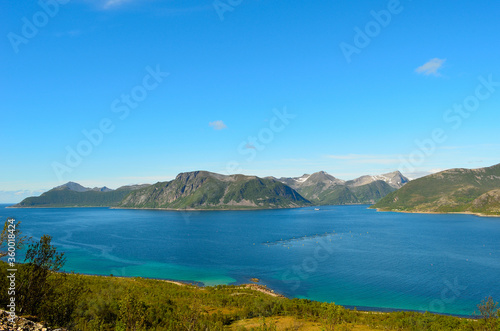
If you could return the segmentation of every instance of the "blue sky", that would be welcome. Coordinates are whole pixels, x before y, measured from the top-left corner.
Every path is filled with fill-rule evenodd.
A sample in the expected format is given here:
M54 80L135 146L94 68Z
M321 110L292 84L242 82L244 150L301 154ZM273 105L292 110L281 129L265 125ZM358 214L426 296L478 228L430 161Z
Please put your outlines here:
M202 169L222 173L236 172L266 176L296 176L321 170L343 179L398 170L412 177L452 167L478 168L499 163L500 76L499 3L494 1L342 1L210 0L204 1L118 0L2 1L0 3L1 33L0 43L1 89L0 202L12 202L32 193L72 180L88 186L116 186L172 179L179 172Z

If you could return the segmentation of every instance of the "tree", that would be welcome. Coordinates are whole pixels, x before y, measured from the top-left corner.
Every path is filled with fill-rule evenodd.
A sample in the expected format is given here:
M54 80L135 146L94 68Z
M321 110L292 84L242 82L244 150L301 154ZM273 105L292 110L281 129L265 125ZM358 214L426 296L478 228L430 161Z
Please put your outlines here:
M43 235L39 242L35 242L30 244L25 258L25 263L31 266L47 271L58 271L65 265L65 260L64 253L58 253L55 246L51 245L51 241L52 237L48 235Z
M478 306L480 313L487 330L498 330L499 323L498 319L500 316L500 310L498 307L498 302L494 302L491 296L486 299L483 299Z
M22 235L22 233L20 229L21 221L17 221L12 218L8 218L4 224L3 229L0 235L0 258L8 255L10 251L14 251L21 250L25 245L31 238ZM9 241L10 242L14 243L9 245ZM12 247L9 251L9 246Z
M41 304L53 293L58 284L54 282L49 282L49 278L52 272L58 271L63 267L65 260L63 253L58 253L55 246L51 245L51 236L47 235L43 235L39 242L34 242L29 245L25 259L25 264L19 270L19 312L25 314L39 315Z

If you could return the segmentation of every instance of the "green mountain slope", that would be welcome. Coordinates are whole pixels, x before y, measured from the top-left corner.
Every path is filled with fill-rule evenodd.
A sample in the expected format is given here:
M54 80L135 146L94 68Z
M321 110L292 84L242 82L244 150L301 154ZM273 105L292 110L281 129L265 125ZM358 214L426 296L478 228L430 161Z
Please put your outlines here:
M388 184L382 181L375 181L375 182L359 186L352 187L345 185L337 185L317 192L317 188L307 187L297 189L302 195L314 203L320 205L332 205L355 204L372 204L388 194L396 190Z
M86 188L76 183L70 182L44 193L38 197L30 197L25 199L21 202L13 206L17 208L29 207L33 208L48 207L108 207L115 206L126 196L135 189L144 187L144 185L132 186L126 186L113 190L106 188L107 187L90 189L91 188Z
M172 181L158 183L146 188L132 192L120 203L118 207L133 208L157 208L180 209L247 209L270 208L285 208L307 206L311 203L288 186L274 179L240 175L233 175L227 176L204 171L194 171L196 172L181 173Z
M500 215L500 164L488 168L472 169L453 169L434 174L411 181L400 189L386 196L372 207L384 211L427 212L467 212L491 215Z
M357 199L358 203L369 204L374 203L384 197L388 194L396 190L396 189L387 183L381 180L378 180L371 183L359 186L348 187L349 189Z

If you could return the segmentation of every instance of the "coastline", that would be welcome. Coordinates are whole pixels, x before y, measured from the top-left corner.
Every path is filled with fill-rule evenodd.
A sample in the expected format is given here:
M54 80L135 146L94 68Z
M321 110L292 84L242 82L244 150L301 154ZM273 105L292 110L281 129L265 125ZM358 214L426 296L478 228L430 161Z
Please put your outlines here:
M270 210L278 210L295 209L302 208L315 207L312 205L310 206L282 207L270 208L255 208L251 207L247 208L223 208L219 209L215 208L209 209L185 208L180 209L172 208L149 208L127 207L99 206L37 206L21 207L9 206L3 208L7 209L47 209L86 208L103 208L121 210L153 210L172 211L176 211L180 212L187 211L191 212L192 211L247 211Z
M58 206L60 207L50 206L46 207L42 206L38 206L20 207L15 207L14 205L12 206L3 207L6 209L51 209L70 208L112 208L108 206Z
M208 209L186 208L181 209L171 208L150 208L128 207L98 206L34 206L24 207L6 206L5 209L58 209L81 208L103 208L121 210L148 210L152 211L156 210L165 211L188 212L201 211L203 212L208 211L251 211L274 210L281 210L328 206L344 206L365 205L367 204L358 204L328 205L315 205L305 206L287 207L265 208L255 208L251 207L247 208L219 208ZM393 212L411 214L421 214L454 215L469 215L481 217L492 217L499 218L500 215L479 213L466 211L464 212L445 212L421 211L386 210L379 208L371 208L371 206L366 209L374 209L378 212Z
M54 208L52 209L67 208L100 208L131 210L152 210L175 211L190 211L188 212L195 211L247 211L270 210L279 210L294 209L314 207L318 207L333 206L337 207L342 206L355 206L370 205L366 203L349 203L351 204L329 205L316 205L312 204L307 206L283 207L268 208L260 207L236 208L211 208L209 209L205 208L201 209L197 208L184 208L180 209L176 208L150 208L128 207L106 206L33 206L19 207L11 206L3 207L6 209L47 209Z
M374 209L378 212L395 212L399 213L416 214L438 214L445 215L449 214L462 215L471 215L481 217L500 217L500 215L493 215L480 213L472 212L443 212L423 211L412 211L392 210L386 210L379 208L367 208L370 209Z
M102 277L107 278L130 279L139 278L170 283L180 286L190 286L195 287L199 289L206 287L203 283L194 281L190 282L186 281L169 279L155 278L136 276L124 276L104 275L94 274L78 273L74 273L70 272L60 271L60 273L67 274L74 274L91 277ZM262 285L253 283L242 283L244 284L232 285L225 285L228 286L233 286L241 288L246 288L266 294L274 297L285 298L289 298L281 294L276 292L272 289L268 288L266 285Z
M179 212L188 211L190 212L195 211L248 211L271 210L279 210L294 209L312 207L314 206L297 206L295 207L287 207L265 208L255 207L243 208L216 208L208 209L186 208L179 209L173 208L150 208L128 207L109 207L109 209L126 210L152 210L175 211Z
M75 274L92 277L99 277L125 279L131 279L138 278L169 283L179 286L190 286L201 290L206 287L213 287L218 285L209 286L201 285L204 283L193 281L191 282L179 280L133 276L119 276L78 273ZM418 310L395 308L362 306L346 305L338 305L347 309L369 314L369 313L376 314L388 314L394 312L411 312L424 313L427 311ZM292 300L294 297L288 297L269 288L267 286L254 283L241 283L243 284L225 285L223 286L233 286L236 288L248 289L262 293L273 297ZM469 315L462 315L446 313L442 313L429 311L429 313L445 316L450 316L459 318L476 320L480 318L479 316ZM71 272L61 272L62 273L71 274ZM316 302L322 302L309 299L308 300Z

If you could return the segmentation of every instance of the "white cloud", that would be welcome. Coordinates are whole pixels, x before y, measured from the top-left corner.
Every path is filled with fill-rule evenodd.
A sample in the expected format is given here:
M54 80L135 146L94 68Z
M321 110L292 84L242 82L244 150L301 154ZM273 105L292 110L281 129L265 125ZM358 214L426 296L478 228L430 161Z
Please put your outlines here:
M211 122L210 121L209 126L210 126L214 128L214 130L219 130L226 129L227 127L222 120L219 120Z
M419 67L415 69L416 73L427 75L425 76L431 75L438 76L442 75L437 70L441 69L446 59L433 58L426 63Z

